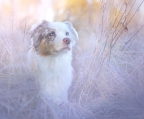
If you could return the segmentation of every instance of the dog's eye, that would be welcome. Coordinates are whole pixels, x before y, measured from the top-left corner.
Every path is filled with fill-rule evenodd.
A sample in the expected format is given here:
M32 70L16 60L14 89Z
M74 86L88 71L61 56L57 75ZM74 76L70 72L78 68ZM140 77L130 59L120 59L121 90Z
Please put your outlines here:
M55 36L55 32L51 32L50 35L51 36Z
M66 32L66 36L70 35L69 34L69 32Z

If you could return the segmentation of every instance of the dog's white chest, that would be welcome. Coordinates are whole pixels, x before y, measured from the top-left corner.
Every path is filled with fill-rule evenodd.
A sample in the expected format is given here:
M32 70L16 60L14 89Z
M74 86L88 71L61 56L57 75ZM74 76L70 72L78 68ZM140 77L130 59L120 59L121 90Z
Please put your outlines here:
M72 72L71 59L70 59L65 56L61 57L62 56L55 58L50 57L46 58L41 58L37 57L36 60L37 60L38 74L38 79L40 83L41 90L44 95L46 95L51 98L55 98L56 100L60 100L67 101L67 92L71 84L72 80Z

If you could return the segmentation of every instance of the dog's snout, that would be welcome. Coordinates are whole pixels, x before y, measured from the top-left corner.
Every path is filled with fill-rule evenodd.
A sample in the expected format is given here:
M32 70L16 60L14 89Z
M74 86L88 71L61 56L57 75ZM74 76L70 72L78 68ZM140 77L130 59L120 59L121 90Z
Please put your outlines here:
M65 44L69 45L71 41L69 38L64 38L63 40Z

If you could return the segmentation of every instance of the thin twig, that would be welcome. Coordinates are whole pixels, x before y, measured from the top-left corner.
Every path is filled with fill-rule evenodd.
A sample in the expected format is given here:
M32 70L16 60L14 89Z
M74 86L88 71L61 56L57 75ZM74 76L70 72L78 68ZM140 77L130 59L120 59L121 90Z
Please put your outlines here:
M136 32L135 34L134 32L134 34L125 44L121 50L123 50L130 41L137 35L144 26L143 24Z

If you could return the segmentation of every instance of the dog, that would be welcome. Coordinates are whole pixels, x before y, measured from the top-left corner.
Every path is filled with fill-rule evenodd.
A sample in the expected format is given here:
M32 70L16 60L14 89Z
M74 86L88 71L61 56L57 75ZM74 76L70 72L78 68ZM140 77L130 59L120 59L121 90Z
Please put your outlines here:
M78 40L79 39L78 34L73 26L69 21L61 22L50 22L45 20L41 22L32 26L30 30L31 40L31 46L28 52L28 66L30 67L30 71L34 72L37 78L40 85L40 88L42 95L46 96L48 99L56 101L61 101L68 102L68 90L71 85L73 76L72 58L72 48Z

